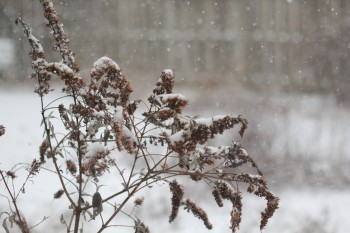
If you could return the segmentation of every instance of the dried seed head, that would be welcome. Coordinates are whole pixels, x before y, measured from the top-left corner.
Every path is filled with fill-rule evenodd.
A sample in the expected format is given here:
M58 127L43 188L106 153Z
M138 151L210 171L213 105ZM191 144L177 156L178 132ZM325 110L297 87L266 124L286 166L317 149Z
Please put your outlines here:
M44 8L44 15L47 19L49 21L49 25L53 32L53 36L56 41L56 47L63 59L63 63L70 67L75 72L79 72L79 66L75 59L73 51L70 49L69 44L69 40L66 35L68 35L64 32L63 25L62 23L61 25L60 19L51 1L50 1L45 0L41 1Z
M231 211L231 218L230 222L231 224L230 228L232 229L232 233L235 233L236 231L239 227L239 225L241 221L241 215L242 215L241 211L238 211L235 209Z
M42 163L37 160L34 159L32 162L32 164L26 168L31 176L34 176L39 173L40 167Z
M69 160L66 161L67 170L73 175L75 175L77 171L77 167L75 163L73 162L75 161Z
M13 179L15 179L17 177L14 172L10 171L7 171L6 174L7 175Z
M247 192L251 193L254 192L254 186L251 184L250 184L247 189Z
M212 192L213 197L214 195L215 200L219 207L223 207L223 202L221 197L220 190L216 187L215 186Z
M144 201L144 197L140 197L136 199L135 200L134 202L135 206L142 206L142 205Z
M195 216L203 221L204 225L208 228L206 229L212 229L213 226L212 225L209 221L207 213L201 208L196 205L196 203L195 203L188 198L184 201L185 209L187 209L188 213L190 210L194 215Z
M183 187L182 186L178 184L176 180L173 180L173 181L169 183L171 194L172 192L172 196L171 200L172 204L172 209L171 214L169 218L169 222L172 222L176 217L178 213L179 208L181 203L181 201L184 195Z
M40 157L40 161L43 162L45 162L45 154L49 147L49 144L47 139L45 139L41 144L39 148Z
M58 199L64 194L64 190L61 189L59 190L54 194L54 198L57 199Z
M203 172L197 171L192 173L191 172L190 177L191 179L197 182L200 181L204 176L205 178L205 174L201 173Z
M77 183L83 183L84 182L84 178L78 175L76 175L75 178Z
M135 220L134 222L135 226L134 224L135 233L150 233L149 228L139 219Z
M158 82L156 83L156 87L154 88L153 93L158 95L163 94L168 94L172 93L173 89L174 82L175 76L173 71L169 69L163 71Z
M2 125L0 125L0 136L4 135L5 133L5 127Z
M274 213L279 207L279 198L275 196L274 195L274 194L269 191L266 187L261 186L253 193L256 195L260 197L264 197L267 201L267 205L265 209L261 214L261 217L260 230L264 229L267 224L268 220L272 217Z

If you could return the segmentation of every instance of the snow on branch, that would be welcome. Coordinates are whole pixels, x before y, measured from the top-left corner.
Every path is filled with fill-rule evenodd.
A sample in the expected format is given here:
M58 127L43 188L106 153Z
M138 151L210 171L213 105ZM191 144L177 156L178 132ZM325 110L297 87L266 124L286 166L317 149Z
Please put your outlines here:
M53 4L51 0L40 0L43 6L44 10L44 15L47 19L49 23L48 22L48 26L52 29L52 33L55 40L56 41L55 50L58 51L63 59L63 63L70 67L74 72L79 72L79 66L75 59L75 58L74 54L70 48L69 44L70 40L66 37L66 33L64 31L63 26L60 21L60 19L55 10Z
M91 77L94 81L98 81L103 75L107 73L116 75L116 78L121 75L121 70L118 64L111 59L105 56L100 58L97 61L93 63L93 67L90 72Z
M32 49L30 55L33 61L36 61L37 59L44 60L45 58L45 53L43 48L39 40L32 34L30 26L20 18L17 18L15 21L16 25L21 24L25 34L28 39Z
M50 63L46 64L46 69L51 72L56 74L61 77L70 78L74 78L75 73L74 72L70 67L62 63L52 62L54 63Z

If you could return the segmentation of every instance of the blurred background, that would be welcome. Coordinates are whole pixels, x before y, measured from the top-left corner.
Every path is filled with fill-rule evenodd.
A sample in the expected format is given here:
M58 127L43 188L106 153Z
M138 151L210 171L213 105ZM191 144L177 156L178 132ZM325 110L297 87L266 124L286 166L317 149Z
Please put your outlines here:
M191 100L186 114L208 117L218 114L240 114L249 120L249 128L243 140L236 137L233 131L210 143L214 145L228 144L238 139L260 166L273 191L281 197L281 209L266 232L310 232L348 232L350 225L345 219L345 203L350 204L350 129L349 125L350 111L350 1L346 0L216 0L103 0L99 1L73 0L54 0L56 7L82 70L80 74L88 79L93 62L102 56L108 56L118 63L134 88L134 98L142 98L148 96L163 69L168 68L174 69L177 77L175 91L183 94ZM34 81L29 78L31 73L31 61L28 55L30 48L21 28L14 25L15 17L21 17L29 23L44 46L49 61L59 61L59 56L52 51L53 42L43 17L41 4L34 0L0 0L0 123L7 126L9 138L11 125L15 132L34 131L26 124L14 120L16 109L25 100L20 96L25 96L28 105L37 104L30 101L36 97L32 92ZM23 141L36 152L38 143L23 135ZM240 232L253 232L250 225L259 225L248 219ZM13 139L6 139L15 142L20 137L16 132ZM7 153L4 136L0 142ZM29 108L27 114L38 114ZM197 232L204 232L204 228L199 227ZM253 199L251 203L262 201ZM13 108L12 112L3 110ZM7 150L14 154L13 148Z

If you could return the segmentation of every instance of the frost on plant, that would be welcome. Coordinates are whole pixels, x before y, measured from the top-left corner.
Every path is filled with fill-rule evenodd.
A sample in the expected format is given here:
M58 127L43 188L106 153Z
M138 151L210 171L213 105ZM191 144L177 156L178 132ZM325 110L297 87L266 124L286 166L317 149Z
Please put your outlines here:
M261 171L247 152L239 143L235 142L228 146L211 147L206 145L209 140L231 128L239 127L239 133L242 138L249 122L241 116L221 115L205 118L192 118L181 114L189 101L185 96L174 92L175 72L170 69L163 70L152 92L147 100L131 100L132 87L117 63L108 57L102 57L93 64L89 79L82 78L79 74L79 66L69 45L69 41L51 0L40 0L55 42L54 48L63 59L57 63L46 60L44 48L33 34L29 25L19 17L15 22L22 26L31 46L30 55L32 59L33 77L37 83L35 91L40 96L42 107L42 123L45 137L39 149L37 164L53 163L61 187L54 195L55 199L66 197L75 220L67 222L62 216L61 221L69 232L77 232L90 223L99 224L99 233L110 227L119 227L113 222L130 204L141 207L144 198L132 200L135 194L141 190L147 188L153 183L169 183L171 193L169 222L173 222L182 208L201 220L208 229L215 227L215 222L210 222L207 212L185 194L186 187L180 184L178 177L189 177L194 183L201 182L208 184L208 198L212 197L221 208L227 200L232 207L230 225L233 233L238 230L242 214L242 194L237 184L244 183L248 185L248 191L267 200L267 206L262 214L260 229L264 228L278 206L279 199L268 190L266 182ZM119 174L119 178L113 177L117 184L123 184L114 194L104 195L103 188L93 194L85 193L85 187L96 185L98 190L103 184L103 180L112 174L107 172L113 169ZM69 104L57 100L45 105L45 97L52 89L51 82L53 77L59 77L64 83L61 96L71 100ZM148 227L135 216L130 215L130 225L137 232L149 232ZM255 170L254 174L246 173L237 173L237 168L247 164ZM55 132L56 121L52 121L53 116L59 118L65 131L59 134ZM133 159L131 164L124 163L125 156ZM74 185L68 184L63 179L73 180ZM111 208L112 214L106 214L106 208ZM119 200L116 205L111 204L114 200ZM86 201L89 197L92 202Z

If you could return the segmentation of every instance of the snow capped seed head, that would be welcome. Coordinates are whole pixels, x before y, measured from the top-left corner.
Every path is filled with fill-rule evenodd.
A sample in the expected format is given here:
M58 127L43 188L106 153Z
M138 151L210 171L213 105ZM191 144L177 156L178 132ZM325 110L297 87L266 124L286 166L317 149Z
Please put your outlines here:
M118 64L111 59L111 58L105 56L98 59L98 60L93 63L93 70L92 68L91 73L97 72L108 69L113 69L119 71L121 70Z
M174 73L172 69L165 69L165 71L164 69L162 73L172 76L174 76Z

